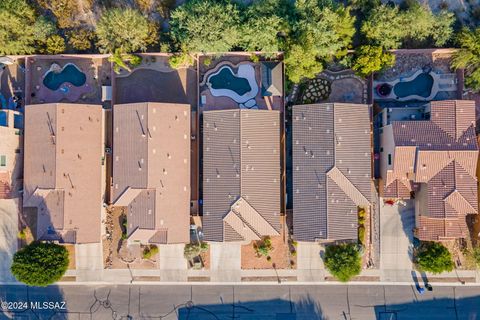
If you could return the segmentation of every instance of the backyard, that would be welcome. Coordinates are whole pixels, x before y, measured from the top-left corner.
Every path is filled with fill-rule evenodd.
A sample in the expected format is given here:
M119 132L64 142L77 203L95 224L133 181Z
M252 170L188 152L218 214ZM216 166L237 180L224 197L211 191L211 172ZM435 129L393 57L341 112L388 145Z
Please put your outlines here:
M169 66L168 60L168 56L160 54L141 54L142 59L142 63L130 72L124 70L119 74L115 74L115 104L143 102L185 103L196 107L197 78L194 67L187 68L173 69Z
M35 56L27 58L26 92L27 90L26 103L30 104L68 102L97 104L102 104L102 85L111 86L111 64L108 60L107 56L69 56L47 57Z

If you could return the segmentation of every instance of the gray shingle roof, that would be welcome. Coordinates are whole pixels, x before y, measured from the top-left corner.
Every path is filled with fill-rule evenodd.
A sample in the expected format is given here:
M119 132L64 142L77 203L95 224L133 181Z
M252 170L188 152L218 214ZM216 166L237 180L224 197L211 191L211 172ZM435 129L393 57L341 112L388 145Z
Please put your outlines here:
M230 226L224 228L224 217L230 212L232 204L241 197L261 215L277 232L280 228L280 115L279 111L255 110L234 110L210 111L203 113L203 227L206 241L231 241L238 240L239 236ZM263 229L258 226L251 226L256 230Z
M293 215L294 237L301 241L313 241L317 239L327 239L336 240L357 238L357 206L368 206L371 199L371 140L371 109L368 105L354 104L330 103L326 104L302 105L293 106Z

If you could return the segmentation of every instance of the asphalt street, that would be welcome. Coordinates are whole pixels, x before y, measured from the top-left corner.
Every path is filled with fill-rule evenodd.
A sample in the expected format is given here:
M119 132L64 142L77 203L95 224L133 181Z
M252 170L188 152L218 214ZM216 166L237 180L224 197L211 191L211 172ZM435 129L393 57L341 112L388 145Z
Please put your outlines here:
M415 288L410 286L355 285L263 285L157 285L89 286L68 285L60 287L55 286L44 288L28 288L24 286L1 286L0 297L3 309L11 309L0 314L0 319L169 319L221 320L226 319L256 320L345 319L377 319L386 320L415 319L463 319L467 320L480 319L480 287L462 286L453 287L435 286L432 291L419 295Z

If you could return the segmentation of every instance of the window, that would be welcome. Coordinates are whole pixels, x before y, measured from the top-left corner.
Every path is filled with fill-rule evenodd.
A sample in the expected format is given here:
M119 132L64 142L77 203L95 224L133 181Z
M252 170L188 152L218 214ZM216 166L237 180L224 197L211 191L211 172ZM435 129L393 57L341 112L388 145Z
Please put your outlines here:
M380 152L383 152L383 147L380 147Z
M388 165L391 165L392 161L392 159L391 154L388 154Z
M6 166L6 157L5 155L1 155L0 158L0 166Z

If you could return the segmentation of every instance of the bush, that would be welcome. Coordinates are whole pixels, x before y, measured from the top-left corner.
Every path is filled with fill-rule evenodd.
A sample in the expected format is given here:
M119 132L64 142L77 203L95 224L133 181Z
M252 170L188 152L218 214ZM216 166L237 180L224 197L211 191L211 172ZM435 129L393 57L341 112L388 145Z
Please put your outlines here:
M46 53L51 54L56 54L63 53L65 50L65 41L61 36L57 35L53 35L49 37L48 36L46 43Z
M477 267L480 267L480 246L478 247L473 248L472 252L472 256Z
M17 280L31 286L47 286L61 279L68 267L69 263L69 259L68 252L64 246L51 243L34 242L15 253L11 267L11 271Z
M158 247L155 245L145 246L143 253L143 259L150 259L156 255L159 251Z
M169 61L168 61L171 68L176 69L189 67L189 66L193 65L194 61L193 57L191 56L187 53L179 53L181 54L176 54L172 56L170 56Z
M440 243L436 242L422 242L419 248L417 249L415 258L417 266L421 271L431 272L435 274L452 271L454 267L452 257L448 249Z
M365 244L365 228L363 225L358 227L358 238L359 242L363 245Z
M193 260L194 258L198 256L202 253L207 251L208 249L208 243L194 244L190 243L192 244L186 244L184 250L184 257L189 261Z
M92 48L92 41L94 38L94 32L86 29L75 29L68 33L68 44L74 49L80 51L86 51Z
M263 256L268 257L270 252L273 248L272 246L270 237L266 237L261 240L254 243L254 248L258 257Z
M357 248L354 244L342 244L338 245L331 245L326 247L324 260L325 266L330 272L334 276L339 280L343 282L347 282L353 277L357 275L361 272L361 258Z
M26 230L25 228L21 230L20 230L17 235L18 239L25 240L26 240Z

